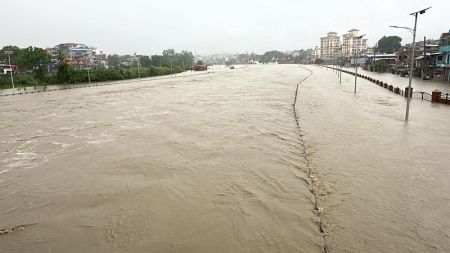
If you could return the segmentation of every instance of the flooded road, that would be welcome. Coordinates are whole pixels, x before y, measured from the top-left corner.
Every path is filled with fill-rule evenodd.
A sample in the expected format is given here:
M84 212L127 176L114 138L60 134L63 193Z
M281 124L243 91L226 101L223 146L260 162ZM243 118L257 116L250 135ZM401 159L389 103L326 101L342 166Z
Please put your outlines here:
M413 78L412 82L413 92L426 92L431 94L436 89L440 90L443 94L450 93L450 82L443 80L439 78L436 78L432 80L424 80L420 78ZM359 68L358 73L368 76L387 83L393 85L394 87L398 87L403 90L408 86L409 82L409 76L401 77L400 75L388 73L379 73L375 72L367 71L363 69ZM345 68L343 69L353 72L356 70L353 68Z
M417 99L411 99L410 123L404 124L405 99L364 79L358 78L357 94L353 94L354 77L344 73L341 85L334 71L311 67L315 72L300 88L300 103L297 108L301 124L305 133L305 141L309 145L315 167L319 169L323 195L321 201L325 208L325 221L331 252L450 252L450 161L450 127L448 119L450 112L450 106Z
M309 73L298 66L293 65L288 67L268 66L230 70L198 76L52 92L1 98L0 131L1 144L0 157L0 228L24 224L24 230L0 236L0 252L295 252L322 252L323 238L318 228L312 197L306 182L307 174L292 108L296 84Z
M308 66L314 73L299 86L296 110L299 124L297 128L292 105L297 83L309 75L309 71L297 65L261 65L203 75L0 98L0 229L20 225L24 229L0 236L0 252L323 252L324 240L319 228L321 220L329 252L450 252L450 172L449 167L450 147L449 106L417 100L411 102L411 122L403 123L405 99L362 79L358 80L358 94L353 94L353 76L344 75L342 85L332 71ZM317 195L320 217L314 209ZM317 191L311 192L311 182ZM312 166L314 177L309 174Z

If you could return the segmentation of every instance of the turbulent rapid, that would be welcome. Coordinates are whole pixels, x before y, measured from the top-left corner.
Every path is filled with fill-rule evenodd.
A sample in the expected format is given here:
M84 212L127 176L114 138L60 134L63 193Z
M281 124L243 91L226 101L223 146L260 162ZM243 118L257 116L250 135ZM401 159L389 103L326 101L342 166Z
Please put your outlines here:
M222 70L203 75L172 78L15 96L0 97L0 233L0 252L323 252L325 244L328 252L450 252L450 202L448 161L450 146L450 134L447 117L450 106L432 104L428 101L412 100L411 123L403 123L404 99L364 80L359 81L358 93L353 95L352 76L344 76L342 85L332 71L309 66L310 71L298 65L260 65L232 70ZM298 83L297 100L293 106Z

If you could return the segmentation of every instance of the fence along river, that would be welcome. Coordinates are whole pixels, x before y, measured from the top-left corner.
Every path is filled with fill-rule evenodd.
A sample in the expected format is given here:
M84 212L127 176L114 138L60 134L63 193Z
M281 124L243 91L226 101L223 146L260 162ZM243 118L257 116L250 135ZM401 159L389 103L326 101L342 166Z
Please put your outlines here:
M409 252L413 251L444 252L449 250L449 202L447 161L450 139L448 128L443 115L448 115L448 107L413 99L410 125L403 124L404 98L359 80L358 93L353 95L352 76L344 77L341 86L333 72L310 67L314 73L299 85L296 106L292 106L297 84L311 73L298 65L265 65L218 72L206 75L122 84L0 98L0 142L0 228L10 228L7 233L0 235L0 251L13 252L81 252L124 252L324 252L324 235L328 252ZM311 181L318 191L311 191Z

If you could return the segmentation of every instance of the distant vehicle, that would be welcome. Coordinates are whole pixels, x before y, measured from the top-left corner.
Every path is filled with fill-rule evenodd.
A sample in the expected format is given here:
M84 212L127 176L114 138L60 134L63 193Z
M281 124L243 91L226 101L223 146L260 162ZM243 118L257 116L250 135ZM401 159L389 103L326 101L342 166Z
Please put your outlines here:
M0 74L8 74L12 71L14 73L18 73L19 71L19 69L17 65L10 65L12 66L5 64L0 64Z
M235 67L234 66L230 66L230 69L234 69Z
M208 67L207 69L207 65L197 65L194 67L194 71L207 71Z

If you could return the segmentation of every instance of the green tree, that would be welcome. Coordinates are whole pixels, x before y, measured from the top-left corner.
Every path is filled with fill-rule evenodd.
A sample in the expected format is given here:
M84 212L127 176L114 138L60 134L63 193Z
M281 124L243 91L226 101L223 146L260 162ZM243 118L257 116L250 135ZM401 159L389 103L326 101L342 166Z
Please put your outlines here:
M152 65L152 61L150 57L148 56L141 56L139 57L140 65L143 67L151 67Z
M65 83L69 81L70 79L70 71L71 69L69 64L67 63L66 58L64 54L60 49L57 53L57 58L59 62L57 68L57 73L56 77L58 81L58 82Z
M181 51L182 61L183 66L186 70L186 68L190 68L194 63L194 57L192 53L193 52L185 51Z
M116 54L112 55L108 55L107 60L109 69L110 68L118 69L120 65L120 60L118 55Z
M162 66L164 62L163 61L163 56L159 55L152 55L151 58L151 60L153 64L153 66Z
M34 75L37 80L42 80L46 77L48 64L50 63L51 57L44 49L30 46L30 47L22 49L19 54L17 58L17 63L21 68L30 69L32 70Z
M376 61L374 65L374 70L377 72L384 72L386 67L385 61L383 60L378 60L380 61Z
M401 42L402 40L400 37L396 36L387 36L389 37L383 36L378 42L377 51L381 53L393 53L395 49L396 49L401 46Z
M19 47L10 45L11 46L6 46L1 49L0 52L0 62L3 62L4 64L8 64L8 55L4 52L8 51L12 51L12 53L10 56L11 60L11 64L16 65L16 59L19 55L21 50Z
M162 54L163 58L163 66L170 67L172 63L173 66L174 60L175 50L173 49L165 49Z
M271 51L265 52L261 58L261 62L264 63L275 62L279 62L280 60L288 57L288 55L282 52L274 50L275 51Z
M50 56L44 49L30 46L30 47L22 49L19 54L17 58L17 64L21 66L22 68L35 69L39 68L43 65L47 65L50 61Z

